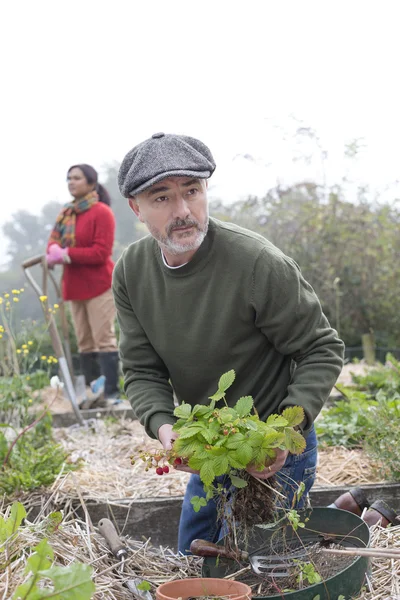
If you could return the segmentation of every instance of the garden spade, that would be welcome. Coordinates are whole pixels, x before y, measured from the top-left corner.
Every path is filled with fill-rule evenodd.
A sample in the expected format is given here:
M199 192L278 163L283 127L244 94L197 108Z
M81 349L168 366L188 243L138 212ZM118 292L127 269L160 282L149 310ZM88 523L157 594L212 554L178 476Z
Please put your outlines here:
M40 299L44 311L44 315L48 328L54 352L58 361L62 379L64 383L66 392L70 401L77 420L80 425L84 425L84 421L80 412L73 382L73 371L71 354L68 335L68 326L64 309L64 305L59 288L53 276L49 273L45 255L38 255L23 262L22 266L25 272L25 276ZM63 330L64 346L61 340L54 317L46 308L48 281L48 276L50 276L59 298L61 321ZM42 289L38 284L33 277L29 269L37 264L41 264L42 268Z

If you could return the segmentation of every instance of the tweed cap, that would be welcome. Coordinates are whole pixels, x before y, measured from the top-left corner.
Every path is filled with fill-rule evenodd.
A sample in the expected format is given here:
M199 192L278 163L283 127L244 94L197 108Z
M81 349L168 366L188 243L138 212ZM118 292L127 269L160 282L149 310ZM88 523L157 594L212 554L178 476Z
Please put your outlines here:
M137 145L125 156L120 167L118 175L118 183L121 194L125 197L130 197L145 190L154 184L168 177L179 176L186 176L200 178L209 178L214 171L216 166L212 155L207 146L197 139L186 136L160 133L156 133L152 137Z

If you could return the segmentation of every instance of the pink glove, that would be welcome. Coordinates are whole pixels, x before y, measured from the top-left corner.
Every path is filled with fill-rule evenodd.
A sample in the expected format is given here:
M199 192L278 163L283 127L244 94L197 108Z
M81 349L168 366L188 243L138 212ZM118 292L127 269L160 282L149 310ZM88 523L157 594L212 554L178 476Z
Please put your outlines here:
M68 248L62 248L57 244L52 244L49 248L46 257L47 263L50 268L57 264L61 264L70 263L71 260L68 254Z

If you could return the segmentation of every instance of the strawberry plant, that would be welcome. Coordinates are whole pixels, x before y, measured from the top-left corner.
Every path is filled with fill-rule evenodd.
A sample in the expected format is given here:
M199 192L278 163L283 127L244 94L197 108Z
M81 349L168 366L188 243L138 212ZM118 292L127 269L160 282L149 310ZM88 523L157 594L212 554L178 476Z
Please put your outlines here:
M173 428L180 436L173 442L173 451L154 454L144 453L140 456L147 462L147 469L156 466L157 473L166 472L158 463L165 458L172 464L178 465L183 462L193 469L199 471L206 498L194 497L191 501L196 512L216 494L221 493L221 487L213 483L217 476L228 475L236 490L248 486L245 469L251 465L261 472L268 463L272 463L277 449L283 449L298 455L304 450L306 443L304 437L293 428L304 420L304 411L300 406L287 407L280 415L272 413L265 422L260 420L254 406L252 396L240 397L233 407L227 405L226 392L235 380L235 371L231 370L221 376L216 393L210 397L211 402L207 405L198 404L194 406L184 402L174 409L174 414L178 419ZM217 407L217 402L222 402L223 406Z

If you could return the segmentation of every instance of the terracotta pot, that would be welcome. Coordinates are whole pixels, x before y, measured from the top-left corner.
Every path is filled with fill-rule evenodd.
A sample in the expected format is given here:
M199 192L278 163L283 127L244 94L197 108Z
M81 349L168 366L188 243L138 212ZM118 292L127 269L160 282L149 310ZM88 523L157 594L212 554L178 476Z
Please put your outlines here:
M252 596L250 587L243 583L224 579L212 578L186 578L188 579L177 580L165 583L158 587L156 591L156 600L176 600L179 598L186 600L189 598L203 597L208 595L218 597L228 598L231 600L251 600Z

